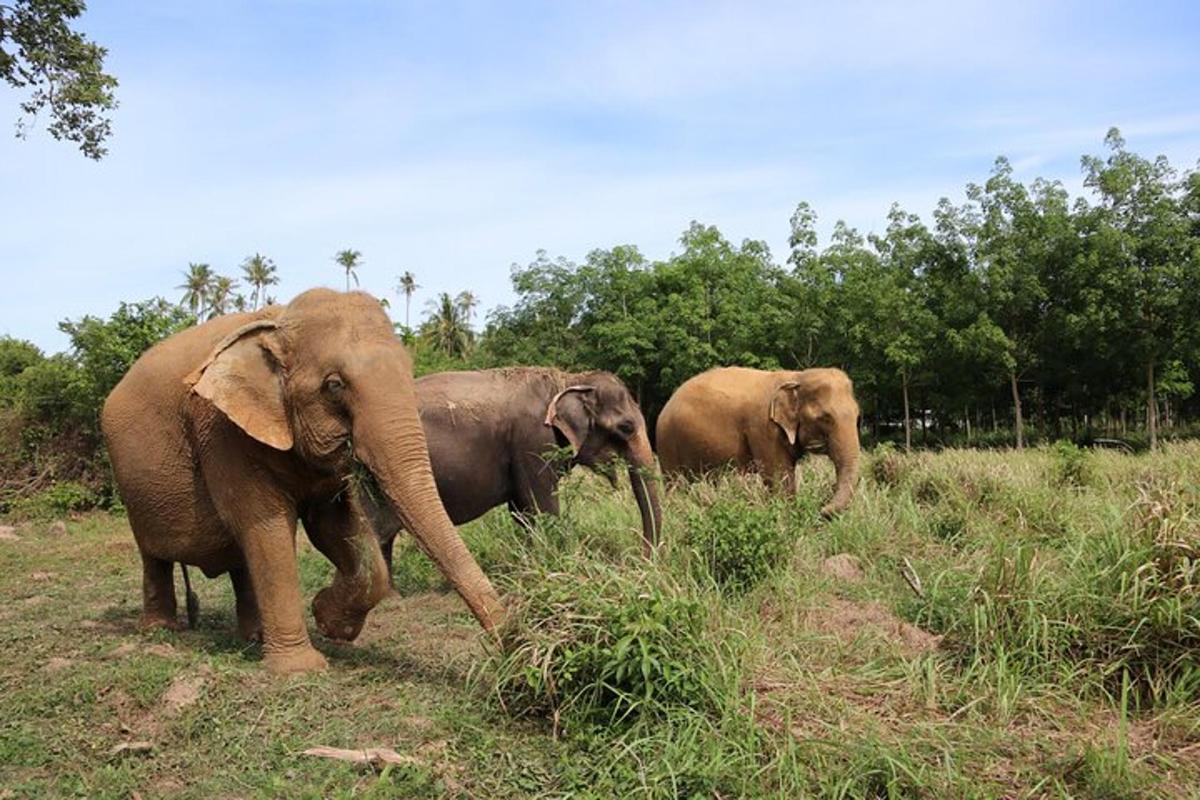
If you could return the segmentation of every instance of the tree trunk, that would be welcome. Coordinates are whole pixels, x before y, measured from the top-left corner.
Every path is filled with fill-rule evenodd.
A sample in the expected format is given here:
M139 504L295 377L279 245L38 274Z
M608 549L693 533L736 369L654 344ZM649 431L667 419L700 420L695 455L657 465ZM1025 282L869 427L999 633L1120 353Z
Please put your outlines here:
M1024 445L1022 408L1018 388L1017 374L1013 370L1010 374L1010 382L1014 407L1015 419L1016 446L1018 450L1023 449Z
M967 447L971 446L972 435L970 414L969 407L964 410L964 418L966 426Z
M1152 451L1157 449L1157 405L1154 370L1154 362L1151 358L1148 363L1147 371L1148 389L1147 421L1150 443L1150 447Z
M911 452L911 423L909 399L908 386L908 377L906 373L902 373L902 386L904 410L905 451Z

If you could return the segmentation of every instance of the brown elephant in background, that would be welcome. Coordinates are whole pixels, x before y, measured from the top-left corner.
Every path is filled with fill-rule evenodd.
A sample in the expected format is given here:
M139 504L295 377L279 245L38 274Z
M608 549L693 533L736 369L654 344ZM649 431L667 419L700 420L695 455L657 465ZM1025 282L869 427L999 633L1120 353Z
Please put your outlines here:
M686 381L671 396L656 422L656 444L664 473L697 474L727 464L756 469L769 484L783 486L787 491L795 493L795 463L808 450L824 447L834 464L837 476L834 496L821 512L828 515L841 511L850 503L858 477L860 450L858 431L859 411L850 378L840 369L822 368L797 371L767 371L737 367L711 369Z
M224 316L173 335L142 355L108 397L101 417L116 479L143 562L143 626L177 626L172 562L199 566L210 578L228 571L235 590L239 632L249 639L261 633L265 665L278 673L322 668L326 659L311 646L303 614L295 546L296 522L300 518L311 541L338 568L331 585L316 595L312 609L321 632L334 639L355 639L369 610L389 591L388 575L377 540L353 507L348 482L356 459L370 471L393 508L486 629L495 626L504 612L496 593L457 534L438 497L417 412L410 360L377 300L366 294L315 289L301 294L288 305Z
M630 392L616 376L605 372L571 374L548 368L512 367L470 372L450 372L424 376L416 381L416 394L438 492L452 520L458 525L473 520L502 503L520 520L535 513L559 513L557 488L560 477L577 464L598 470L616 483L616 459L624 459L641 516L644 552L649 553L662 527L655 463L643 417ZM371 514L390 569L393 540L401 523L381 508ZM570 447L570 459L554 458L555 450ZM368 492L364 493L363 506L373 508Z

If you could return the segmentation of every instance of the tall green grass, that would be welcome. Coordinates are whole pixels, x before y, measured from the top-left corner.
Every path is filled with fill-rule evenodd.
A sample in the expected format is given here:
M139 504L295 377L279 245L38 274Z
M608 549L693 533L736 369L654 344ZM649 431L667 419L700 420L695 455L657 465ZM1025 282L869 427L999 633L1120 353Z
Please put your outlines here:
M1200 705L1200 576L1197 572L1200 446L1176 444L1157 456L1132 456L1060 446L1017 454L968 452L904 455L887 448L871 456L857 500L844 516L824 524L816 514L833 474L821 460L804 465L797 499L773 497L752 477L727 474L697 484L673 486L667 496L665 545L647 562L637 555L637 518L632 501L587 478L566 484L562 518L541 520L531 535L496 515L467 535L489 541L482 551L512 604L513 614L490 658L475 671L476 685L503 713L541 721L580 755L570 771L575 787L607 787L589 796L701 797L728 796L898 797L995 796L995 786L953 760L996 762L995 728L1095 707L1112 714L1166 714ZM1046 794L1092 790L1116 797L1151 787L1150 771L1130 757L1114 760L1114 743L1082 736L1055 759L1016 758L1015 780L1041 781ZM829 697L812 686L883 685L890 702L963 723L956 743L939 742L921 725L877 720L853 735L831 735ZM856 631L832 644L819 615L847 603L868 603L943 637L937 651L917 658L885 634L869 648ZM862 584L842 585L820 573L820 559L845 550L859 557L868 576ZM779 691L758 689L763 674L782 676ZM871 719L863 708L839 700L834 706ZM902 576L908 566L916 572L916 587Z

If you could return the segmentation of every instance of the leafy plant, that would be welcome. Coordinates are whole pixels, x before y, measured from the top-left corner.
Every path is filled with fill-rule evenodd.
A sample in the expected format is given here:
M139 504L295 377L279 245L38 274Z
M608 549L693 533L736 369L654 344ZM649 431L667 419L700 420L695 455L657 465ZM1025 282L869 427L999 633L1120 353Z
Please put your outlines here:
M784 562L792 539L779 509L773 504L755 504L740 498L718 500L707 508L691 514L686 521L686 540L714 581L725 591L733 595L745 593L767 577Z

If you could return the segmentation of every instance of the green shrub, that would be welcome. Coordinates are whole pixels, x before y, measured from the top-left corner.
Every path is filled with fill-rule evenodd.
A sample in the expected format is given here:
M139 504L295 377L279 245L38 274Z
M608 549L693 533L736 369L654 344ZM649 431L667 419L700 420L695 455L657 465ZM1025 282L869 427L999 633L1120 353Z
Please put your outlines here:
M536 567L511 576L520 599L512 606L489 670L495 675L494 691L504 708L514 714L540 714L590 724L614 724L648 714L666 713L675 706L718 715L735 695L736 680L731 663L729 636L714 640L707 628L708 612L697 598L662 575L631 572L611 565L580 559L566 572L546 572Z
M12 501L9 511L19 517L34 519L50 519L62 517L74 512L88 511L98 506L99 499L93 491L83 484L72 481L62 481L41 492L28 497Z
M1072 442L1065 440L1060 440L1054 444L1051 450L1052 456L1052 481L1060 486L1078 488L1087 486L1092 482L1093 472L1089 453Z
M792 540L778 505L774 503L752 503L740 498L718 500L706 508L689 515L686 521L686 540L717 585L725 592L736 595L746 592L771 574L785 562Z
M905 473L904 455L898 452L894 444L890 442L884 442L876 447L870 457L869 473L876 484L885 487L891 487L898 486L903 480Z

